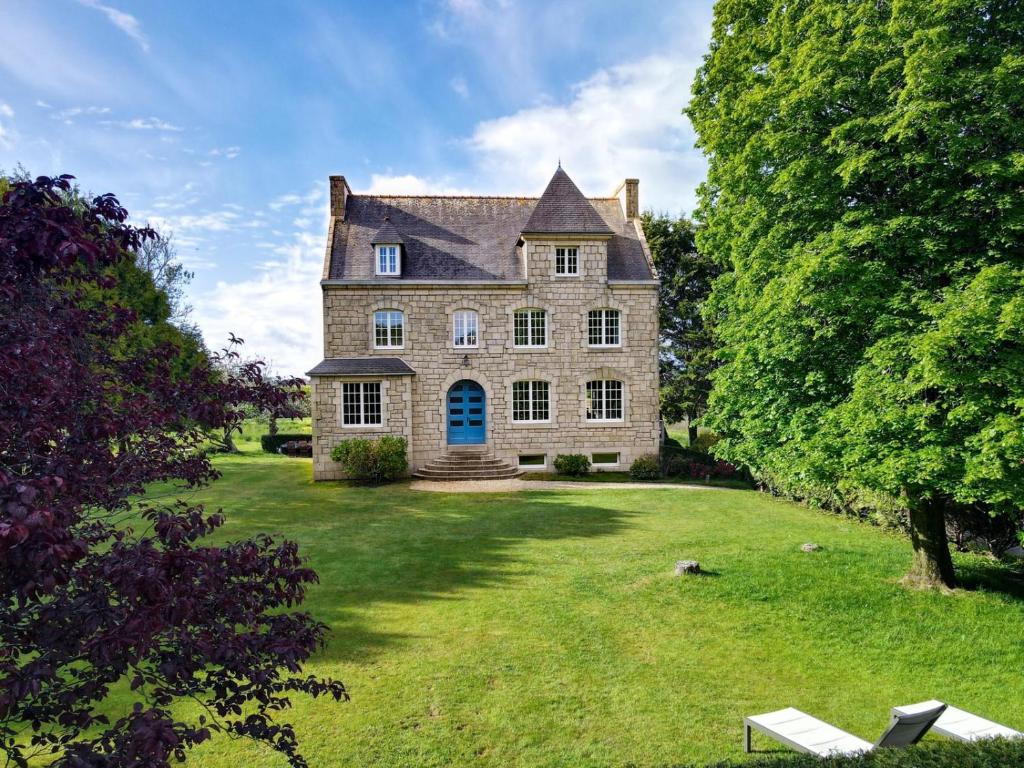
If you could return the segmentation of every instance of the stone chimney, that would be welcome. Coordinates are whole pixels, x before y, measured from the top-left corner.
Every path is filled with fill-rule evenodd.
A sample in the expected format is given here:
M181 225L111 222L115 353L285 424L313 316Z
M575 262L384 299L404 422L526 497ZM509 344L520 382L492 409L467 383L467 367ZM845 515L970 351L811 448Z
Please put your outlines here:
M627 219L635 219L640 217L638 190L639 180L635 178L628 178L624 181L625 195L625 206L624 204L625 214Z
M345 220L347 197L352 193L344 176L338 175L333 175L329 177L330 187L330 215L340 220Z
M637 219L640 215L638 192L639 179L629 178L623 181L616 189L613 193L613 197L618 197L623 207L627 220Z

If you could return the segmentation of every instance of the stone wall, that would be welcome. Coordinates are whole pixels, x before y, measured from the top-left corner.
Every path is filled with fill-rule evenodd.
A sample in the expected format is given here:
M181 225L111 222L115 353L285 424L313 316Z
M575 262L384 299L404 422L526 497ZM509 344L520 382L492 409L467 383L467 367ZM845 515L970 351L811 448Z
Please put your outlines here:
M546 453L548 466L557 453L619 452L620 466L626 469L636 456L657 450L659 439L657 335L657 287L652 284L608 284L606 274L605 242L565 241L580 248L580 275L574 278L554 275L554 241L529 241L526 248L528 284L484 285L403 285L400 279L385 285L327 285L323 286L325 357L401 356L417 373L412 377L387 377L383 431L408 437L412 470L446 450L445 401L449 386L464 378L479 382L486 392L487 444L495 456L515 464L522 453ZM348 436L381 434L383 429L341 427L337 402L340 378L317 377L313 385L315 478L327 479L339 476L328 455L334 444ZM512 422L511 382L531 378L550 382L550 424L521 424ZM624 382L624 419L618 422L594 423L585 420L585 381L610 377ZM529 307L547 310L549 343L542 349L516 348L513 343L513 311ZM593 348L587 346L587 314L591 309L613 308L621 311L621 347ZM374 350L371 318L375 309L399 309L405 314L405 340L403 349ZM452 337L453 313L462 308L479 312L478 348L455 348Z

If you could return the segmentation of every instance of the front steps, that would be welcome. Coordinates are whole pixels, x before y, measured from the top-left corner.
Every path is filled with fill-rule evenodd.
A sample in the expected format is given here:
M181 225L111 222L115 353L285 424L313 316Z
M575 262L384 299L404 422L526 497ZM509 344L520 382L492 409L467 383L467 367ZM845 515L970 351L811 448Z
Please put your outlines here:
M421 479L443 481L511 479L523 475L522 471L506 462L490 456L481 448L462 447L451 449L443 456L432 460L413 472L414 476Z

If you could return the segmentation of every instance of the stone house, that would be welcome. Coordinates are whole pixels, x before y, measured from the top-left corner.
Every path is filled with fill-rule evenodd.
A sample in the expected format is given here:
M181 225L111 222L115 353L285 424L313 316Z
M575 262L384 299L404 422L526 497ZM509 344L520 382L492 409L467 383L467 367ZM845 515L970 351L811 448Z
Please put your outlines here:
M523 470L551 471L556 454L587 454L596 469L625 469L639 456L659 447L657 277L639 218L638 180L628 178L611 197L586 198L559 166L541 197L354 195L343 176L330 177L330 220L322 281L325 359L311 370L315 479L335 479L343 475L329 454L338 441L357 436L401 435L408 439L410 470L424 477L512 476Z

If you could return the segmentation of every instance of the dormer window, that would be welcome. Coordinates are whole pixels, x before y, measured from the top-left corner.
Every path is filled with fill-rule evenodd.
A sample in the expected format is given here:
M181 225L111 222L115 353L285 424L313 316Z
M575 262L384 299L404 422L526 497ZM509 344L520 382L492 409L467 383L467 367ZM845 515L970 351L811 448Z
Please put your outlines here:
M579 274L578 247L555 247L555 271L556 275L575 276Z
M404 243L404 239L389 217L385 216L381 227L371 241L374 250L375 274L379 276L400 276L402 269L402 247Z
M376 264L376 275L397 276L401 274L401 249L400 245L394 244L376 246L377 259Z

